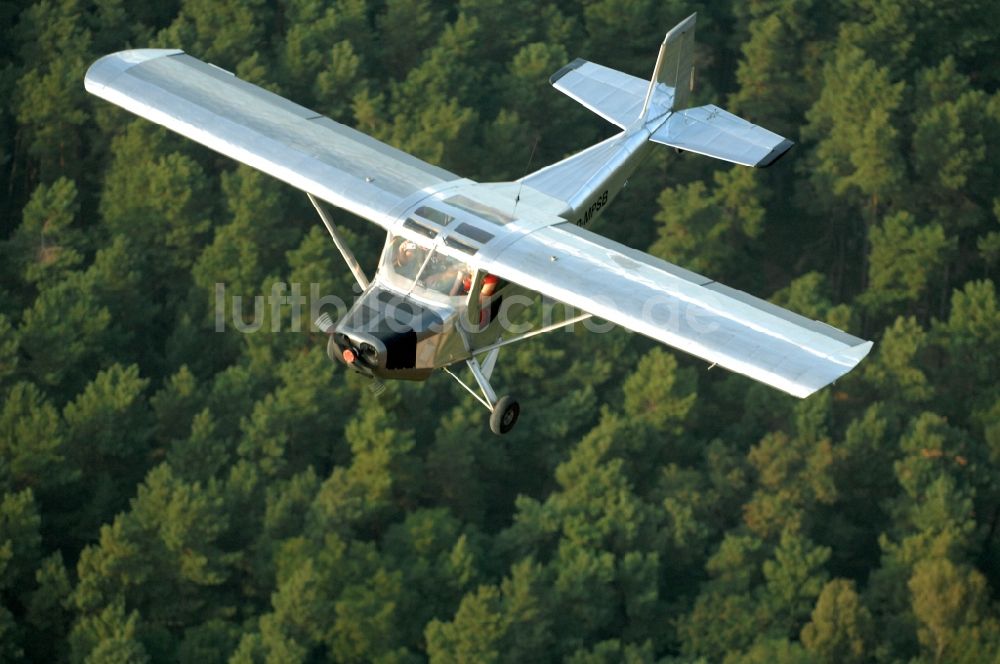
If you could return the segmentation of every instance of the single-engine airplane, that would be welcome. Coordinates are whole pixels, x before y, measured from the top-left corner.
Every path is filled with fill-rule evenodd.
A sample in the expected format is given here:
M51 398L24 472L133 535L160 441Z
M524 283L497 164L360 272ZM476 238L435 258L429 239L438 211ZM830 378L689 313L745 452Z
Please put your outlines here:
M869 351L873 344L593 233L585 228L607 208L655 143L760 169L771 165L791 147L792 142L713 105L689 107L696 15L689 16L666 34L649 81L578 58L550 76L551 85L623 130L614 136L511 183L478 183L429 164L177 50L143 49L118 52L99 59L86 72L87 91L305 191L361 287L362 295L338 322L323 315L316 323L328 336L328 355L381 385L381 379L424 380L437 369L445 370L491 411L490 426L496 434L508 433L519 417L519 404L508 395L498 398L489 381L500 347L594 315L799 397L805 397L851 370ZM343 208L384 228L388 237L373 279L369 280L334 225L323 203ZM545 295L585 313L517 335L504 335L500 306L517 294ZM469 367L481 394L460 379L449 367L464 362Z

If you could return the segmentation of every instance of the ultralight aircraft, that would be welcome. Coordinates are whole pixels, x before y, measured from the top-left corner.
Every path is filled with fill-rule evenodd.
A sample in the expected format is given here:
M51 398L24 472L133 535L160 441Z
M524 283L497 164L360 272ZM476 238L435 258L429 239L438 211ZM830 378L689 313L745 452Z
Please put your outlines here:
M759 169L772 165L792 146L792 142L713 105L689 107L696 15L689 16L666 34L649 81L578 58L550 76L551 85L623 130L619 134L513 182L478 183L429 164L177 50L145 49L120 51L97 60L88 70L84 82L88 91L306 192L363 291L340 321L323 315L317 323L328 336L328 355L381 385L381 379L425 380L438 368L450 374L491 412L490 425L495 434L508 433L519 416L519 405L510 395L498 397L489 381L501 347L594 315L799 397L805 397L851 370L871 349L872 343L792 312L586 230L618 194L655 143ZM374 276L369 280L333 223L323 203L339 207L385 228L387 239ZM585 312L514 336L504 332L502 305L520 294L543 295ZM461 380L449 367L466 363L481 394Z

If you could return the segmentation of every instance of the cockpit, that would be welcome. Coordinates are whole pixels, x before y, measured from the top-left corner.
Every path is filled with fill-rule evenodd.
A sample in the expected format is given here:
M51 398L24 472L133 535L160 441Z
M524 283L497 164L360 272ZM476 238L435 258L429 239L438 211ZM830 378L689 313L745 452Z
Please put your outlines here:
M467 294L473 271L466 262L443 253L435 246L428 248L402 236L391 237L383 254L381 274L392 288L407 294L413 294L441 302L456 303Z
M420 205L401 220L397 231L389 233L374 281L334 327L328 346L330 357L341 361L364 375L423 380L436 368L467 352L467 337L451 333L457 329L475 333L484 331L497 316L503 299L501 291L506 282L491 274L480 273L471 265L479 251L495 237L493 226L515 221L498 210L458 194L432 205ZM475 301L469 298L473 289L479 295Z

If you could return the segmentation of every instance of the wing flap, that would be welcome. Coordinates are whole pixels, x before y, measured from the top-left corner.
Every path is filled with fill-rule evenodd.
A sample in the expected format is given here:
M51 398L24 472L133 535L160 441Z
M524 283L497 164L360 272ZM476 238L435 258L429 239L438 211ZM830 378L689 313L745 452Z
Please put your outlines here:
M95 62L86 73L85 84L87 91L286 182L332 204L369 219L388 229L401 202L417 193L459 178L445 170L431 165L299 105L176 50L142 49L111 54Z
M672 114L663 125L651 135L650 140L661 144L743 165L763 168L772 164L793 146L793 142L762 127L753 124L715 105L709 105L682 110Z
M817 321L813 321L679 267L627 247L570 224L560 223L531 232L505 247L482 266L497 275L696 356L799 397L805 397L847 373L868 353L872 344Z

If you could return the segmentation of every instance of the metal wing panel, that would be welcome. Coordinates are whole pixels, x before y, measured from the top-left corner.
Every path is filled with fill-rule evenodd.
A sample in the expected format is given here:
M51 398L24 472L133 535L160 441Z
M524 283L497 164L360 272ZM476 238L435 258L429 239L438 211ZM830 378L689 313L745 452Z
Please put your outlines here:
M429 164L217 68L175 50L143 49L112 54L95 62L87 72L85 83L87 90L122 107L347 210L371 220L389 228L401 202L419 192L459 178L454 174Z
M555 224L527 234L483 262L482 267L499 276L684 351L802 398L825 386L853 368L871 349L870 343L716 283L709 279L568 224Z
M791 141L762 127L753 124L715 105L707 105L677 112L671 115L662 126L653 133L650 139L655 142L747 166L765 167L771 165L793 145Z
M582 59L577 59L551 76L550 82L556 88L607 120L623 128L634 122L638 117L650 82Z

